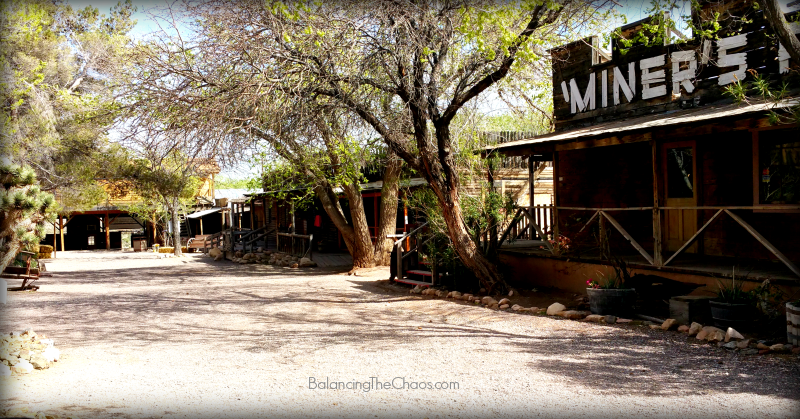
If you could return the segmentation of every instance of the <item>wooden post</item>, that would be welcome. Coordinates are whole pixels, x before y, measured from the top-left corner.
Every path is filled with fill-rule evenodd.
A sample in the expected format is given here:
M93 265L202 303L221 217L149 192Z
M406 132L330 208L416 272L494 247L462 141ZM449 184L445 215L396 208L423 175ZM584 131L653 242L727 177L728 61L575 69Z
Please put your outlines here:
M205 234L204 233L203 230L203 221L202 217L197 217L199 218L200 234L201 235Z
M249 210L250 216L250 229L253 230L255 229L254 215L254 211L255 201L252 197L249 203L250 211Z
M534 164L533 155L528 156L528 169L529 191L529 213L534 217L531 217L535 219L535 187ZM529 233L531 240L534 236L534 229L532 224L529 227L530 232ZM541 238L542 240L546 240L546 238Z
M559 173L560 175L558 160L558 152L554 152L553 155L553 193L554 195L553 200L554 202L552 215L553 219L553 240L557 241L560 236L559 215L558 209L559 201L558 184L560 180Z
M110 250L110 228L109 215L107 210L104 218L105 234L106 246L106 250Z
M659 184L660 177L658 151L658 146L655 140L650 140L651 146L653 174L653 212L652 216L653 222L654 253L653 258L655 266L663 266L662 242L661 221L661 212L659 208L660 204Z
M63 251L65 251L64 235L63 228L64 228L63 217L59 216L59 229L61 249Z
M605 220L603 216L600 216L598 221L599 223L599 230L600 252L600 260L608 260L608 243L607 232L605 224Z
M262 197L262 207L264 218L264 224L263 226L265 227L269 225L269 222L267 210L267 202L266 197ZM265 239L265 249L266 247L266 237Z
M56 225L54 221L53 224L53 228L54 226L53 233L53 257L54 259L57 255L57 251L56 232ZM59 214L58 219L59 217L59 221L61 220L61 216Z

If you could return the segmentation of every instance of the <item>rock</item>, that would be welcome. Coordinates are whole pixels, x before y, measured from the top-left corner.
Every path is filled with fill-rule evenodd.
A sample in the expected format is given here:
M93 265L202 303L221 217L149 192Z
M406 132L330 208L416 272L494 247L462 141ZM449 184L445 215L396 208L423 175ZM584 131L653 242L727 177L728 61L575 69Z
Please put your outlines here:
M450 294L452 294L452 298L456 299L460 299L462 295L459 291L454 291Z
M764 350L765 349L769 349L769 346L768 346L763 343L759 342L756 347L758 349Z
M29 362L25 360L20 360L19 362L10 368L13 374L25 374L30 373L34 369L33 365Z
M646 326L650 326L654 324L652 321L642 321L641 324Z
M783 352L785 349L783 344L775 344L771 346L769 346L769 349L776 352Z
M503 298L497 303L500 305L509 305L511 303L509 299L507 298Z
M791 352L796 355L800 354L800 347L796 347L792 348Z
M736 346L740 349L747 349L751 341L750 339L746 339L748 340L743 340L738 342Z
M317 263L308 258L301 258L299 262L299 267L316 267Z
M700 330L696 335L696 339L699 340L705 340L709 334L709 332L704 330Z
M31 357L30 362L32 366L36 369L46 369L50 367L48 360L42 355L35 355Z
M649 325L650 329L657 330L655 329L662 330L662 326L654 324L650 324L652 325Z
M618 323L617 322L617 317L612 315L605 315L604 318L605 323L610 324Z
M243 252L241 251L236 251L234 255L237 258L241 258L243 256Z
M517 304L515 304L510 308L514 311L519 311L524 308L523 307Z
M562 311L557 314L568 319L571 319L576 320L585 318L590 313L583 311L570 310L566 311Z
M546 314L549 315L555 315L558 313L566 310L566 306L562 304L558 303L552 303L547 309Z
M496 300L489 296L486 296L481 299L481 302L486 305L498 304L498 302Z
M690 325L688 332L688 335L691 336L697 335L702 329L703 327L701 324L694 322Z
M712 342L720 342L724 341L725 335L723 331L718 329L710 332L707 338L707 341Z
M214 258L215 258L221 254L222 254L222 251L218 248L213 248L208 251L208 256Z
M585 320L587 321L599 323L605 321L605 316L596 314L593 314L586 316Z
M499 306L499 309L504 310L509 308L510 306L507 304L503 304Z
M224 254L220 254L214 257L214 261L221 261L225 259L225 258Z
M0 364L0 376L10 376L11 374L11 367L8 366L4 364Z
M446 292L442 290L437 290L435 293L436 296L439 297L444 297L446 294Z
M44 350L42 354L44 358L48 360L50 362L56 362L59 360L60 356L60 350L54 347L49 347Z
M631 319L619 318L617 319L616 319L615 323L623 324L627 323L631 323L632 321Z
M498 307L499 307L497 303L495 302L496 303L489 304L488 307L490 309L498 309Z
M682 325L678 327L677 331L683 333L687 333L689 330L690 329L689 326L685 325Z
M632 326L642 326L643 324L643 322L639 320L631 320L628 324Z
M742 349L740 352L741 355L755 355L759 353L759 350L750 348L746 349Z
M726 341L724 342L728 342L732 339L735 339L740 340L745 338L739 333L739 332L734 329L730 327L729 327L726 332L724 340Z
M472 294L463 294L461 297L462 300L467 301L471 301L474 299Z
M513 289L508 292L508 296L511 297L518 293Z
M299 264L297 263L292 263L290 266L290 268L298 268L299 266Z
M662 330L669 330L674 327L678 326L675 319L666 319L662 324L661 326L660 326Z
M29 350L25 349L19 351L19 358L27 360L30 360L31 356L31 352Z
M761 349L763 350L758 350L758 354L761 355L763 355L768 353L771 351L768 349Z
M732 350L737 348L737 343L735 342L729 342L722 344L723 345L721 346L727 349Z

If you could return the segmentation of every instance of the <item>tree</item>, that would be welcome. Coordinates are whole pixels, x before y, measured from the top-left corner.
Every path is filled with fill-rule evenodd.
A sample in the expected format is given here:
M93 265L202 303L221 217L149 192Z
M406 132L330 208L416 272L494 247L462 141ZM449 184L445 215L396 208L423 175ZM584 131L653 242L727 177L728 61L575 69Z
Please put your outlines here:
M603 15L599 9L605 2L590 3L566 0L510 3L492 1L446 2L409 2L387 1L287 5L281 2L240 2L234 9L216 2L192 10L219 33L219 39L225 40L226 59L231 67L252 69L248 83L270 87L272 91L298 98L323 97L359 117L381 136L387 146L427 181L441 208L450 239L459 258L491 291L504 285L500 272L478 249L466 226L460 198L460 182L453 155L457 152L451 134L451 124L464 106L491 88L520 65L542 65L542 76L549 74L544 61L547 46L556 46L575 34L575 27ZM206 77L194 79L197 84L207 83Z
M24 247L37 244L45 237L45 222L54 222L56 205L52 194L43 191L38 187L35 172L29 167L25 167L13 164L7 159L3 159L0 163L0 271L1 273Z
M359 185L362 180L361 170L375 148L364 123L325 97L300 97L275 90L261 84L251 84L253 67L230 59L230 47L236 43L224 31L220 33L218 21L203 18L197 22L194 39L190 45L179 36L170 36L164 30L157 39L131 49L131 91L126 94L125 121L133 126L157 130L174 138L181 138L175 147L213 155L230 165L241 157L242 151L259 144L266 145L268 159L279 159L290 164L291 175L301 177L306 181L301 183L311 189L321 201L326 212L342 234L343 240L352 254L355 269L389 263L392 241L385 236L395 233L396 214L402 161L389 151L384 153L383 168L382 210L375 245L371 241ZM342 190L349 202L350 222L340 204L337 190Z
M800 41L792 28L787 21L784 14L781 10L778 0L764 0L763 5L765 16L770 25L777 36L781 44L788 52L792 60L796 63L800 63Z
M4 83L0 84L0 106L3 110L2 127L0 135L0 153L9 156L16 164L33 167L43 190L57 193L64 206L77 208L93 206L105 197L95 178L107 176L106 151L110 147L106 134L116 108L111 89L120 51L126 40L126 34L133 26L131 15L135 9L129 0L118 3L107 16L91 6L75 11L68 4L55 0L9 0L0 5L0 24L3 41L0 45L0 66Z

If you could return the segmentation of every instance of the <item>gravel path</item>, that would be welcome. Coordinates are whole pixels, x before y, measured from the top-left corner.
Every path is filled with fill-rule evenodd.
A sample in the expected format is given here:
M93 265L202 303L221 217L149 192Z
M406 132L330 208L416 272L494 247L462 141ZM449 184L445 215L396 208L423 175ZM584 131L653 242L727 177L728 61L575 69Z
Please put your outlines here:
M720 348L696 344L681 335L635 327L611 326L495 311L444 300L408 295L407 290L378 280L389 276L382 269L357 277L323 269L299 270L213 261L193 255L183 258L156 259L154 254L107 252L62 252L47 267L55 276L40 280L41 291L10 294L8 304L0 308L0 331L20 330L27 326L54 339L63 359L49 369L23 376L1 377L3 408L16 407L83 418L132 417L196 418L215 417L482 417L503 415L512 417L749 418L797 418L800 411L800 362L790 356L741 356ZM310 388L310 377L319 382L381 381L414 387L419 383L447 383L450 389L323 390Z

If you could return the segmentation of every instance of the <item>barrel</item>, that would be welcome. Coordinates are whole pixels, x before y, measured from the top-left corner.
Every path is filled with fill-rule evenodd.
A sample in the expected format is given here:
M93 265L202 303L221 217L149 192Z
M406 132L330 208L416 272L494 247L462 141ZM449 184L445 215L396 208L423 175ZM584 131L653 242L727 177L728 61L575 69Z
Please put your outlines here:
M788 343L795 345L800 345L800 303L794 302L796 303L787 303L786 306L787 328L787 337Z

